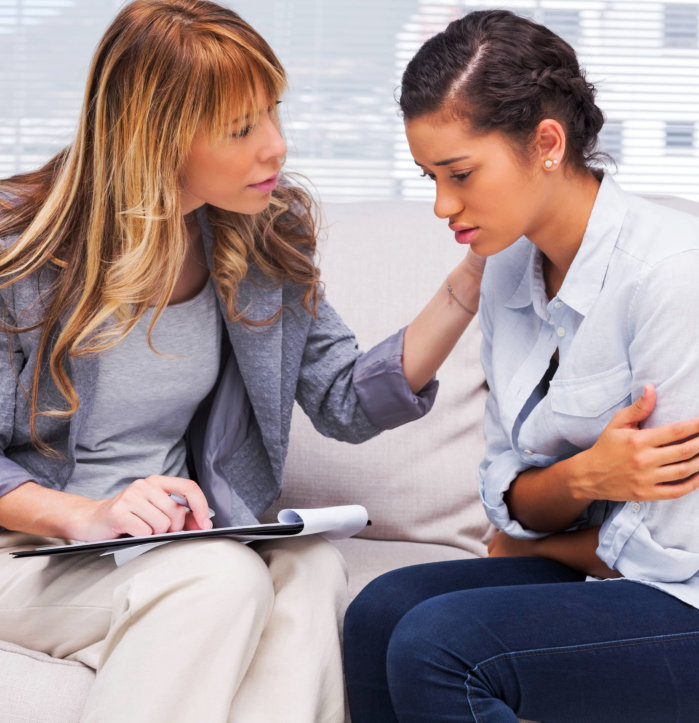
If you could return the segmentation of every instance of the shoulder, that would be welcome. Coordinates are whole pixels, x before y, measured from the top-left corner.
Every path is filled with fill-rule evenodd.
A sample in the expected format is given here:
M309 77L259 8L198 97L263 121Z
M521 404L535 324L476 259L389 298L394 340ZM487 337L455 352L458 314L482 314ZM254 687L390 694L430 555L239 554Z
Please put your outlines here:
M619 250L644 262L650 267L654 267L677 255L699 251L699 216L660 202L625 193L628 203L627 212L623 222L617 245ZM699 204L695 205L699 215Z

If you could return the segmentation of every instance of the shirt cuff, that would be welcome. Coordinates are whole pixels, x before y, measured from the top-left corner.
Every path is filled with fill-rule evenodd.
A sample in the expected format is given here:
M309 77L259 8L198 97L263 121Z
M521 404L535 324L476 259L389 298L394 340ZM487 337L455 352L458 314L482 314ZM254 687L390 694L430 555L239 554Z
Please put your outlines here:
M480 475L480 495L488 518L498 529L515 538L526 539L536 539L544 537L549 533L536 532L525 528L518 522L510 517L508 508L504 500L504 496L514 480L521 472L528 468L513 451L506 451L495 458Z
M402 362L404 329L401 330L375 346L359 358L355 366L353 379L355 390L362 408L371 422L380 429L391 429L420 418L426 414L433 406L439 384L434 378L429 382L416 394L412 393L404 372Z

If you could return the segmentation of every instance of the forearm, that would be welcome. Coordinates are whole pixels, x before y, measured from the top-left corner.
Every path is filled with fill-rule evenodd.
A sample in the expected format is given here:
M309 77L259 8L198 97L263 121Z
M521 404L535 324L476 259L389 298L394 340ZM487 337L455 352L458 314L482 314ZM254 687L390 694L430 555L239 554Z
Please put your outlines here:
M619 572L610 568L596 556L596 551L598 544L599 526L583 530L565 533L557 533L535 541L536 551L536 556L554 560L586 574L602 578L612 578L621 577Z
M583 473L582 467L584 460L577 455L544 468L531 468L521 473L513 482L505 497L510 516L527 529L542 532L553 532L565 529L583 514L592 500L577 496L575 480Z
M46 488L32 481L28 481L0 498L0 526L16 531L50 537L63 537L73 539L80 519L86 516L87 507L96 504L93 500L84 497Z
M470 254L449 276L426 306L407 328L404 336L403 363L404 372L412 391L416 393L433 377L474 317L478 309L482 264L480 260L474 262Z
M539 557L556 561L581 572L601 578L609 578L622 576L615 570L610 568L597 556L596 551L598 547L599 527L593 527L584 530L557 533L538 539L511 537L502 531L498 531L489 543L488 550L490 557Z

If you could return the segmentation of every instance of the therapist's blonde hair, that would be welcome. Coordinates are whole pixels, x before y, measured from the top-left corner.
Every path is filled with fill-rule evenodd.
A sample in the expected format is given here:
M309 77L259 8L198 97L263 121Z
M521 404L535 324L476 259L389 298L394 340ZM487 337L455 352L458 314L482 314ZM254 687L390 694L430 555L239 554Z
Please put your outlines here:
M38 170L0 182L0 237L7 237L0 259L0 289L34 273L47 292L38 309L4 324L6 334L32 328L41 332L32 390L32 441L48 455L53 452L37 433L38 415L71 416L80 404L65 366L70 357L102 351L116 344L130 331L156 296L152 325L168 302L184 262L187 241L178 192L178 178L195 133L203 131L218 139L231 132L231 119L239 119L240 127L256 121L258 92L264 93L273 106L287 84L283 67L265 40L235 13L216 4L197 0L138 0L124 7L102 37L92 62L75 141ZM314 313L319 296L318 271L313 260L316 232L311 198L301 189L282 182L265 211L251 217L210 208L209 216L216 233L213 276L232 320L247 321L236 303L236 288L254 262L275 285L290 280L303 288L303 305L309 313ZM38 388L47 364L54 384L64 401L58 409L36 410Z

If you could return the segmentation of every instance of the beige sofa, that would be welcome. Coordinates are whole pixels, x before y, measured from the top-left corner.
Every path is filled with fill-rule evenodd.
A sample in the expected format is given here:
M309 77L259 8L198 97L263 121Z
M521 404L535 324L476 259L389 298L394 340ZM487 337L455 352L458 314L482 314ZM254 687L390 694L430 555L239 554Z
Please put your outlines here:
M481 423L486 391L479 360L479 328L473 323L439 373L440 389L434 408L426 418L355 447L323 438L314 431L301 412L294 417L284 492L276 507L361 503L367 507L373 524L357 538L337 542L347 561L351 596L357 593L370 579L387 570L411 563L485 555L489 526L477 498L476 469L483 450ZM321 260L328 297L356 333L364 349L410 321L464 253L444 224L433 217L430 203L398 201L325 205L327 240L321 245ZM0 723L68 723L79 720L82 705L93 678L92 671L77 663L56 660L0 641ZM699 215L699 204L673 199L662 200Z

